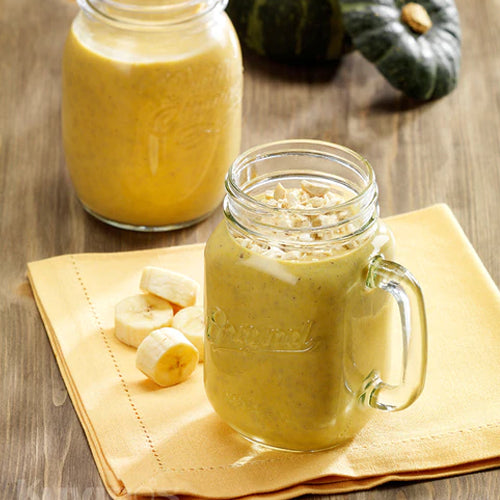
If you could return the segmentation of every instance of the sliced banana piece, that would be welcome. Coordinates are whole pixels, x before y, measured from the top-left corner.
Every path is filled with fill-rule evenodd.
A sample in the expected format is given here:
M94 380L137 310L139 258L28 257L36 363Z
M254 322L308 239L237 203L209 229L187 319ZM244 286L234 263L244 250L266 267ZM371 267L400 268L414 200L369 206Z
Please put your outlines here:
M186 339L182 333L174 328L167 327L152 331L142 342L137 349L136 365L138 369L160 386L171 386L186 380L194 370L198 362L199 356L198 352L194 345Z
M200 306L191 306L182 309L175 314L172 323L172 327L178 330L196 347L199 352L200 361L203 361L204 357L204 334L205 330L204 317L204 309Z
M197 295L199 292L200 286L196 281L182 274L162 268L152 266L148 266L143 269L140 285L141 289L163 298L174 304L184 307L195 305Z
M199 287L197 293L196 298L195 305L198 306L204 307L204 293L202 292L201 287Z
M121 341L126 344L134 347L138 347L145 337L152 331L162 327L171 325L174 313L171 305L165 300L150 294L139 294L124 299L115 306L115 336Z

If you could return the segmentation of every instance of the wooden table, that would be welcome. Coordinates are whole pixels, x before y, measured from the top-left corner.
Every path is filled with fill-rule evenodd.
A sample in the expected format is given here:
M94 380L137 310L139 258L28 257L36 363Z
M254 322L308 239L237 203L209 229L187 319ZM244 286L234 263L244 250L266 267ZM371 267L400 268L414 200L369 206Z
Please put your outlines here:
M1 267L0 338L0 498L71 498L102 499L107 498L81 427L65 389L26 278L26 262L65 253L122 251L204 241L221 217L220 210L203 223L185 230L162 234L142 234L113 229L89 217L79 205L65 169L60 126L60 62L64 38L78 7L68 0L2 0L0 7L0 240ZM382 216L420 208L436 202L448 202L496 283L500 283L500 165L500 5L497 0L459 0L463 32L463 65L458 89L438 102L416 104L393 90L371 65L356 53L346 56L338 68L314 68L286 67L246 55L243 148L271 140L300 137L322 139L344 144L368 157L376 171L381 193L380 200ZM500 499L500 469L465 476L412 484L393 484L370 491L336 496L335 499Z

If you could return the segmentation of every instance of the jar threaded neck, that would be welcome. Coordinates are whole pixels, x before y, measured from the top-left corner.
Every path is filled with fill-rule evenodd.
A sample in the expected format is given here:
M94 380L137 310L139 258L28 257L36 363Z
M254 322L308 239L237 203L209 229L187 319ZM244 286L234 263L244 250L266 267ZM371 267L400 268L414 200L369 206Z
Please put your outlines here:
M247 236L255 240L268 241L279 247L289 247L315 249L322 252L325 247L335 245L349 248L353 241L367 235L378 219L378 191L373 170L367 160L347 148L326 142L307 140L292 140L265 144L244 153L237 158L231 167L226 178L226 197L224 203L224 212L231 232L239 237ZM339 193L334 202L330 200L318 206L306 207L296 206L288 207L275 202L273 207L263 198L272 196L272 189L283 185L295 190L305 182L330 187L331 192Z
M210 13L224 10L228 0L153 0L147 2L139 2L135 0L76 0L83 11L100 18L112 24L145 28L163 28L170 26L182 25L203 18Z

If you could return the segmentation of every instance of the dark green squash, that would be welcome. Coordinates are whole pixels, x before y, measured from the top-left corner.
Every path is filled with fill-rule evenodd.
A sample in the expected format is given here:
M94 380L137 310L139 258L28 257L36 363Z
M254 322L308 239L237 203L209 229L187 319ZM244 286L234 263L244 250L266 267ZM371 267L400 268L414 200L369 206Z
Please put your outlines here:
M367 59L373 63L392 85L411 97L422 100L442 97L452 91L456 86L460 67L461 51L461 33L458 13L453 0L418 0L419 5L415 6L415 2L396 0L340 0L344 25L355 46Z
M338 0L229 0L226 10L234 25L242 43L259 54L283 61L305 63L321 62L338 59L342 54L344 43L344 32Z

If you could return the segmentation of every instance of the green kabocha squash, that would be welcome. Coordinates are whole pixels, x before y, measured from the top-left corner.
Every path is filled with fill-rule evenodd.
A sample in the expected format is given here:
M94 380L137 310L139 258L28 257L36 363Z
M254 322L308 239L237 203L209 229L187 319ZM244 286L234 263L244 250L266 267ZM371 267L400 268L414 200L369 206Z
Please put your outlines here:
M340 0L344 25L354 45L367 59L373 63L392 85L411 97L422 100L438 98L447 94L455 88L459 73L461 54L461 33L458 13L453 0L418 0L418 3L398 0Z
M342 54L344 43L344 32L338 0L229 0L226 10L233 23L242 43L259 54L278 60L290 62L308 63L321 62L338 59Z

